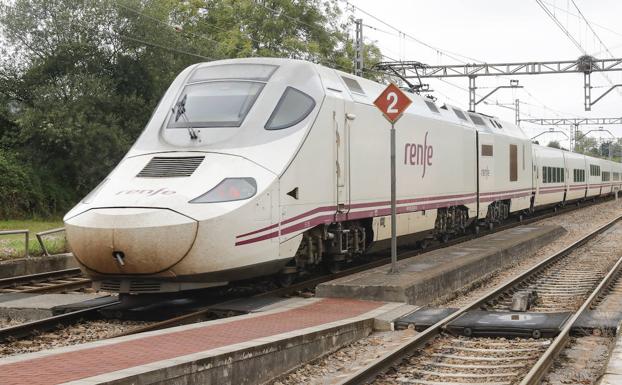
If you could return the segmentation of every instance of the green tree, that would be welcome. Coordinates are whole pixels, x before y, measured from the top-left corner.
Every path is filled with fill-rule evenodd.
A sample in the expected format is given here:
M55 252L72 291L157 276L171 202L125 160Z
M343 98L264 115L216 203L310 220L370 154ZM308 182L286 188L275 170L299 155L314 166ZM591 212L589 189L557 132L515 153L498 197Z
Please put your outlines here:
M559 141L555 140L553 140L549 142L547 146L552 148L561 149Z
M44 211L46 194L38 194L41 202L14 207L31 207L42 212L62 210L85 194L103 178L120 159L143 128L158 100L177 73L192 63L223 58L265 56L307 59L346 71L351 71L354 53L352 40L348 38L352 22L342 14L336 0L191 0L183 2L171 0L14 0L0 4L0 148L10 155L10 165L23 164L25 179L30 180L31 186L44 185L41 191L56 191L61 198ZM366 46L366 63L372 64L381 58L378 47Z

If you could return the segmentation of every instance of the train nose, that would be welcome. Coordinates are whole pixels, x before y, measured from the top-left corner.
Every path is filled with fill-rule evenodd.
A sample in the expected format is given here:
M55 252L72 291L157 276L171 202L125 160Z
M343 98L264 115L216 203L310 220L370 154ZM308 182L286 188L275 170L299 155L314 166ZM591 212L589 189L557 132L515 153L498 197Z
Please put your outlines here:
M66 220L66 232L68 241L75 256L86 267L102 274L151 274L164 271L184 258L192 246L196 236L198 224L195 220L167 209L137 208L107 208L105 209L93 209Z

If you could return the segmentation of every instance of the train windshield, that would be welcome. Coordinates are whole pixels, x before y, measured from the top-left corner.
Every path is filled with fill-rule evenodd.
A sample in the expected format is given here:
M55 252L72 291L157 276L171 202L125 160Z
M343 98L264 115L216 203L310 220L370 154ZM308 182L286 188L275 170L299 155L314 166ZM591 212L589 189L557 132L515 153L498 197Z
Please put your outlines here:
M222 127L239 127L261 91L265 83L249 81L213 81L190 84L185 87L175 106L168 123L167 128L181 128Z

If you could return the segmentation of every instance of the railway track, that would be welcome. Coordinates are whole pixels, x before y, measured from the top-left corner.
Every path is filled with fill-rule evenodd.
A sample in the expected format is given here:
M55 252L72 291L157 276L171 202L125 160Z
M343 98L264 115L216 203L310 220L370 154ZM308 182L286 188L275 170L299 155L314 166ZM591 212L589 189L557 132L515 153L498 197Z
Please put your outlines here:
M539 384L553 362L568 342L572 326L582 313L593 305L606 302L605 295L619 276L622 265L622 254L611 249L611 243L620 237L622 230L620 226L610 230L622 217L610 222L476 300L451 314L347 378L339 380L341 385L372 383L377 380L382 384L404 384L441 385L470 383L492 385L528 385ZM504 311L509 315L518 313L509 313L510 299L517 293L533 292L540 293L530 313L567 314L557 336L549 338L496 338L478 335L468 328L463 328L461 334L451 327L452 323L472 310L482 310L495 312ZM598 258L593 258L591 253L581 247L593 240L590 244ZM609 245L599 242L608 237ZM604 234L614 230L617 234Z
M28 275L0 279L0 293L53 293L83 289L91 285L91 280L83 276L79 268L75 268Z

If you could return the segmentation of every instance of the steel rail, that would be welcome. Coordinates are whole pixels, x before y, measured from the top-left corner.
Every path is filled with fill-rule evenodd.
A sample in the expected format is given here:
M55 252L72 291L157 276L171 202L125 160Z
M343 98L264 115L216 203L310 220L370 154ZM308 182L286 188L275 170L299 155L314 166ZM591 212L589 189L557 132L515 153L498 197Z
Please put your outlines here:
M66 277L73 277L81 274L81 270L78 268L71 268L69 269L58 270L41 273L27 275L17 276L5 278L0 279L0 288L7 288L26 284L35 282L39 282L54 279L60 279Z
M475 309L505 292L519 283L537 274L547 267L588 242L598 235L610 228L622 219L621 215L556 253L552 255L511 279L499 285L484 295L456 311L420 333L411 340L400 345L387 355L379 358L344 380L339 381L338 385L350 385L367 384L374 381L378 376L386 372L392 367L397 365L442 332L447 324L468 311ZM570 330L572 323L568 323L564 329ZM594 293L590 298L595 298ZM536 382L529 382L530 385Z
M101 317L98 311L106 307L114 305L119 302L96 306L89 308L62 314L50 317L0 329L0 342L8 341L23 338L40 332L53 330L61 326L66 326L77 323L82 320L96 319Z
M42 286L28 286L27 288L21 289L17 288L19 293L37 293L41 294L46 293L55 293L60 291L73 290L79 289L91 286L92 280L85 278L83 279L74 281L62 282L55 283L55 282L46 283L46 285ZM41 282L37 284L45 283L46 282Z
M49 293L67 290L77 289L87 287L91 284L91 280L87 278L82 278L78 280L73 280L81 276L81 271L77 268L72 268L41 273L0 279L0 291L5 292L34 293ZM71 281L66 281L68 279Z
M581 306L565 323L559 335L553 341L544 353L519 384L522 385L535 385L539 384L548 371L550 367L569 341L571 328L577 320L592 304L612 282L620 271L622 264L622 255L605 277Z

